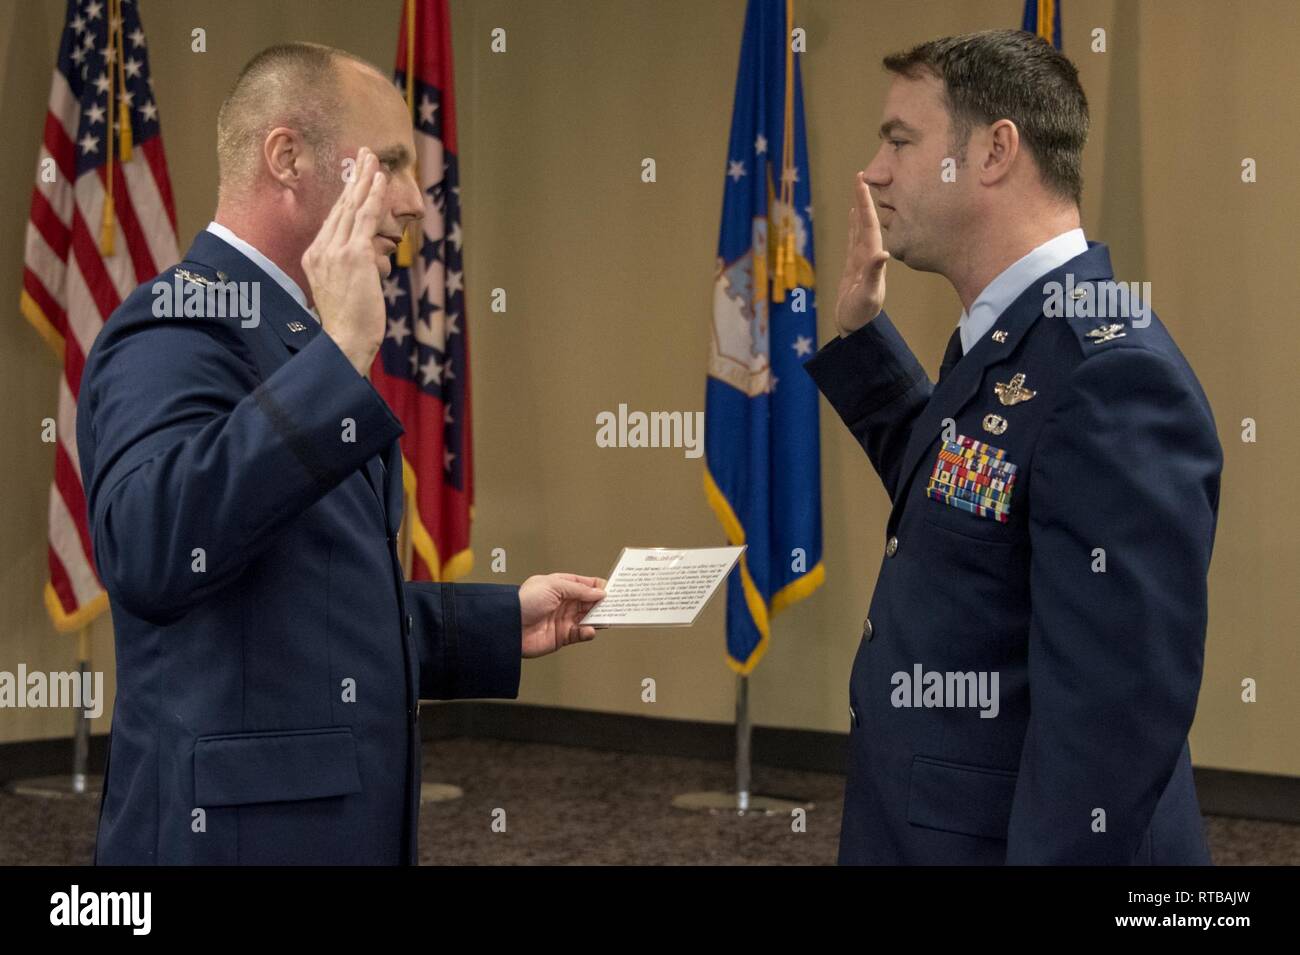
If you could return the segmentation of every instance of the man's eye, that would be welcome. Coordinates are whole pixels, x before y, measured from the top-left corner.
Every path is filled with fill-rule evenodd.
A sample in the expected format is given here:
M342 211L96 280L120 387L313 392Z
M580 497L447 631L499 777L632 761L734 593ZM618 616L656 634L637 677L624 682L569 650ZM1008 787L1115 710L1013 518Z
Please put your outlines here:
M901 146L906 144L906 142L899 140L892 139L887 142L897 150Z

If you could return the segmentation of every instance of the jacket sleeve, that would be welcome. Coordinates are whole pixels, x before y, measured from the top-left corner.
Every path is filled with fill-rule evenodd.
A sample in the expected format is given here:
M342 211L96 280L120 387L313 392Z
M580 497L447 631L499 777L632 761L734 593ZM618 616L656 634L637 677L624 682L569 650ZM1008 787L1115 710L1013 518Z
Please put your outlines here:
M896 492L899 471L914 420L926 406L932 390L931 381L884 311L871 322L846 337L836 336L803 366L866 452L892 500Z
M380 396L325 333L319 333L265 381L259 381L238 330L212 319L170 319L107 326L82 384L78 431L88 437L94 461L81 460L96 565L105 587L131 614L156 623L170 623L237 578L250 561L274 542L277 532L400 436L403 429Z
M1158 354L1136 348L1115 348L1084 359L1045 424L1033 457L1029 494L1030 549L1029 720L1009 822L1007 860L1010 864L1132 864L1188 737L1201 680L1207 611L1207 579L1217 507L1222 454L1211 416L1188 375Z
M419 694L421 699L442 700L481 698L516 699L521 673L522 625L518 588L510 585L408 582L404 584L407 607L413 622L413 637L419 657Z

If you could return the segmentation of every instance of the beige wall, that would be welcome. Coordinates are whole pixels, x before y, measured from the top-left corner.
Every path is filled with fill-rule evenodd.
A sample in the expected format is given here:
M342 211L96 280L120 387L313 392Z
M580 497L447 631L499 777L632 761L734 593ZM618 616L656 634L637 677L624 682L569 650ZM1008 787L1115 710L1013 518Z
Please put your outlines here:
M478 498L475 580L489 580L488 551L506 548L509 580L560 568L604 575L622 544L709 545L722 538L701 491L702 461L673 450L597 449L594 416L624 403L635 409L702 410L713 257L744 2L506 2L453 3L475 410ZM1292 170L1300 145L1297 5L1289 2L1071 3L1066 8L1065 39L1091 101L1094 131L1085 156L1085 229L1112 246L1118 278L1151 281L1156 307L1197 370L1215 408L1226 456L1204 684L1191 744L1198 765L1300 775L1297 608L1297 443L1287 429L1298 402L1295 227L1300 195ZM9 146L0 212L0 300L13 306L0 329L0 365L11 410L0 421L7 466L0 517L0 669L71 667L72 641L52 634L40 602L51 450L37 440L39 420L54 410L56 364L16 310L27 196L63 5L0 0L0 118ZM269 42L300 37L346 47L388 69L396 46L397 2L142 2L184 246L210 216L214 192L213 120L222 95L243 60ZM803 59L825 339L844 242L841 225L852 174L872 156L886 78L878 66L882 54L932 36L1019 23L1021 2L798 2L810 49ZM752 711L758 724L842 731L846 728L846 683L877 566L888 502L864 455L824 403L822 425L827 585L778 618L771 650L752 678ZM732 718L734 679L722 656L722 602L693 629L604 634L596 643L524 665L523 701L716 722ZM944 280L897 267L890 272L889 309L932 374L960 307ZM66 735L66 712L0 711L0 741ZM111 630L106 619L94 626L96 663L111 670ZM1238 165L1246 155L1259 161L1259 183L1242 185ZM208 54L189 53L189 29L208 28ZM507 28L509 53L489 53L488 30ZM1091 28L1106 28L1109 53L1088 53ZM1259 703L1239 702L1242 678L1259 680ZM508 290L508 313L488 312L493 287ZM639 182L640 159L656 158L658 183ZM657 679L658 703L640 703L640 680ZM1259 421L1259 443L1241 443L1240 421Z

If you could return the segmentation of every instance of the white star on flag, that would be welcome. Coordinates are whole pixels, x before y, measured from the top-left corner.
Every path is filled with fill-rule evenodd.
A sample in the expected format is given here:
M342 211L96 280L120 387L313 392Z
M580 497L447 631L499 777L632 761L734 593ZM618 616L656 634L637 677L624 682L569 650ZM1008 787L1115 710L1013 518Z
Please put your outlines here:
M383 279L383 295L388 301L390 305L395 304L397 299L406 294L404 289L401 288L399 283L396 279L390 278Z
M758 154L765 154L767 150L767 139L761 134L759 134L756 139L755 144L755 149Z
M796 352L797 356L803 356L811 353L813 343L811 338L804 336L798 336L792 346Z
M426 96L423 96L419 104L420 123L432 123L435 112L439 106Z
M388 322L388 330L385 338L393 339L399 347L410 332L406 321L391 318Z
M420 367L420 371L424 378L425 385L432 383L442 384L442 378L443 368L437 361L435 356L431 354L425 364Z
M733 182L739 181L739 179L746 175L746 172L743 161L730 160L727 175L733 179Z

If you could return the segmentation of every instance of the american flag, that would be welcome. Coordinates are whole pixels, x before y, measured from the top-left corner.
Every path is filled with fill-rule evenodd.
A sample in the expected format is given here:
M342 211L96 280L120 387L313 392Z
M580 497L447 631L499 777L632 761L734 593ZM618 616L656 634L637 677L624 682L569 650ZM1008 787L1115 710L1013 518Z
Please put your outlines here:
M450 24L446 0L407 0L401 20L395 82L408 97L413 117L419 181L426 197L422 231L407 233L412 264L396 267L383 284L389 326L372 373L372 382L406 428L401 443L408 529L412 550L410 574L412 580L453 580L469 572L473 564L469 541L473 499L468 331L466 321Z
M64 365L57 400L55 473L50 493L47 608L57 629L66 631L83 627L107 607L107 598L95 570L76 446L76 407L85 357L107 317L134 288L179 261L173 200L150 78L146 40L135 0L69 0L46 116L26 237L21 312L56 352ZM127 135L121 135L121 118L127 117Z

